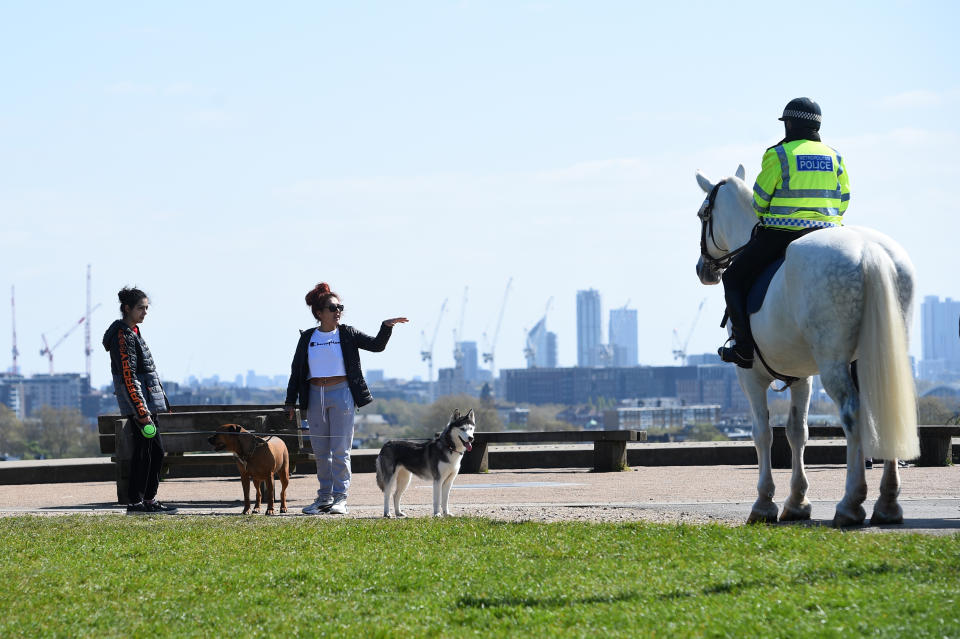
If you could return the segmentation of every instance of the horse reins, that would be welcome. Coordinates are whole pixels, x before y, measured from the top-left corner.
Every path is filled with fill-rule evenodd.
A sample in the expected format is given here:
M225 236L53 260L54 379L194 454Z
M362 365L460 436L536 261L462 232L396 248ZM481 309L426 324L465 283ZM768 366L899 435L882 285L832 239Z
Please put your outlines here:
M717 242L714 235L714 226L713 209L719 188L727 182L726 178L714 185L709 194L705 205L698 215L702 222L700 244L702 258L705 264L714 271L721 271L727 268L736 256L746 248L747 244L728 252L719 258L715 258L710 255L707 245L707 235L709 230L710 239L716 249L722 251Z

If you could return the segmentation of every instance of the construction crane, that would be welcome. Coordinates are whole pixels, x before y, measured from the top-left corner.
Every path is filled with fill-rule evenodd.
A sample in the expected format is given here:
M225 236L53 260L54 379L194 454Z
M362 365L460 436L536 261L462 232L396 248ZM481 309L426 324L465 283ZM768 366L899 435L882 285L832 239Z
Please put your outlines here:
M428 362L428 383L431 403L434 398L433 373L433 354L434 346L438 333L440 322L443 316L448 300L444 299L439 312L431 340L427 343L425 331L421 331L422 348L420 353L422 361Z
M53 346L49 346L48 342L44 334L41 335L44 346L40 351L40 355L48 357L49 365L49 374L54 375L53 351L82 324L88 319L87 314L78 320ZM99 303L90 310L90 313L100 307Z
M468 287L465 286L459 321L453 332L454 342L454 363L455 369L463 371L463 350L461 346L461 342L463 338L463 326L466 306L468 299Z
M15 290L14 286L11 286L11 302L12 324L12 364L11 373L15 375L19 374L18 360L19 352L17 347L17 343L15 323Z
M543 316L526 335L524 354L528 368L532 368L536 367L536 363L537 351L536 344L531 338L532 333L542 322L544 331L546 331L546 319L554 298L551 296L547 301Z
M91 382L91 356L92 352L91 339L91 321L87 320L84 324L85 338L85 371L87 379L87 383L92 389ZM86 278L86 298L85 317L90 318L93 311L91 307L91 265L88 263Z
M512 275L508 280L502 301L493 337L482 356L484 363L489 363L492 376L496 377L495 360L495 350L498 339L506 303L512 282ZM485 331L483 335L485 343L487 342L487 335Z
M674 359L681 361L682 365L686 363L687 351L687 347L703 307L707 299L703 297L695 314L686 338L681 344L676 327L673 331L673 337L674 347L672 352Z

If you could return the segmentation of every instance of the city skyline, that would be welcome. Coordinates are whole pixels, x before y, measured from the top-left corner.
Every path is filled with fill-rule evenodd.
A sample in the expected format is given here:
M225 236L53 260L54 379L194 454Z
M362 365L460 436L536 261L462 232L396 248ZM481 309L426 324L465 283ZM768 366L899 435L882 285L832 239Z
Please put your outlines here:
M807 5L844 27L828 54L843 71L826 73L822 64L793 65L785 75L780 57L757 55L757 34L790 20L794 9L762 2L682 4L423 3L413 8L378 1L362 6L291 2L278 10L215 1L195 6L116 5L109 9L67 4L52 12L32 3L6 6L0 24L7 100L0 104L0 211L0 290L16 286L18 347L24 374L46 372L41 336L57 341L86 313L86 264L92 269L92 379L98 387L109 381L109 364L98 338L117 315L116 291L137 284L152 297L144 334L164 378L231 376L252 369L275 375L288 370L298 331L314 324L302 296L320 280L328 281L347 307L343 321L374 334L384 318L405 315L384 353L363 355L363 365L395 377L427 377L420 336L433 333L442 302L451 301L436 333L434 371L453 365L453 327L464 317L462 338L479 343L494 332L507 281L514 277L496 349L497 368L523 368L526 336L553 297L549 318L560 366L576 363L576 291L595 288L614 309L629 300L638 313L640 363L672 365L672 331L687 336L701 299L707 299L686 350L711 353L724 341L722 289L701 286L694 274L700 229L695 214L704 197L693 177L698 168L713 180L731 175L742 162L752 183L764 149L782 138L779 116L787 100L808 94L824 109L823 138L843 154L853 190L846 223L873 227L901 242L918 268L910 352L920 360L920 304L928 294L960 299L949 261L960 222L953 185L960 182L960 125L954 115L960 100L960 47L952 29L960 10L955 3L845 5L819 1ZM76 330L54 353L55 372L84 370L83 330ZM10 308L0 313L0 352L10 353ZM465 310L459 306L464 286L471 293Z
M947 297L941 301L940 296L931 295L915 301L915 321L911 333L916 335L911 344L911 354L920 365L935 348L948 353L943 358L960 367L960 360L954 357L960 350L960 338L955 337L960 302ZM273 378L287 376L285 364L279 371L248 368L242 371L188 371L181 376L163 374L164 379L184 383L192 377L198 380L217 378L223 382L236 383L237 378L245 379L250 374ZM606 341L600 338L599 349L609 348L612 360L605 364L601 361L589 363L588 367L620 366L655 366L684 365L675 361L645 361L638 357L637 363L625 363L617 358L617 349L612 332L608 328ZM83 374L85 357L82 324L68 328L75 351L72 358L67 358L78 367L68 371L56 365L55 374ZM94 348L91 382L94 389L110 385L109 357L104 351L102 359L100 353ZM489 367L480 362L476 341L466 340L462 343L468 353L468 379L476 379L478 370L489 374ZM379 365L371 358L371 365L364 363L364 369L382 371L386 378L405 379L427 381L426 369L408 374L395 374ZM544 316L532 327L542 340L551 339L552 351L556 357L556 342L563 337L553 331L546 331L542 324ZM437 352L437 364L434 368L434 382L439 368L452 368L456 365L452 348L448 356ZM44 363L35 370L23 370L23 353L20 347L20 374L29 377L48 374L45 356L37 358ZM598 308L601 315L604 308L599 290L590 289L576 292L596 294L596 298L591 301L591 310ZM637 314L636 309L610 308L609 323L612 329L616 313ZM559 368L584 366L577 361L565 362L557 358L554 366ZM498 371L503 368L516 369L527 367L526 361L498 367ZM96 366L99 358L106 362L105 372ZM710 350L689 355L712 355L714 351ZM9 364L2 369L6 373L12 372ZM916 373L922 378L924 372L918 369ZM62 348L55 351L57 355L65 352ZM70 348L70 338L63 343ZM571 341L576 342L577 335L573 335ZM509 361L517 358L503 357ZM634 332L633 341L638 338Z

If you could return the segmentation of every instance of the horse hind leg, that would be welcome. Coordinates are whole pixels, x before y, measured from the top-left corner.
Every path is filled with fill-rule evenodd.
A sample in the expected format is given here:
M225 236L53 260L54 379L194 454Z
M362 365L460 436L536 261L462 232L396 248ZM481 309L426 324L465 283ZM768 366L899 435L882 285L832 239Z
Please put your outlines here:
M810 377L795 382L790 386L791 401L790 412L786 426L786 434L792 452L790 495L784 504L780 516L780 521L803 521L811 519L812 506L806 497L808 486L803 457L805 446L808 438L807 419L811 386Z
M871 525L903 524L903 511L898 501L900 490L900 481L897 460L885 460L883 474L880 486L880 496L875 504L870 521Z
M862 525L866 517L866 513L863 507L867 491L864 460L861 437L858 424L859 394L851 376L849 366L843 363L836 363L826 367L821 367L821 378L824 388L838 406L847 441L846 459L847 467L844 495L838 504L833 521L833 526L838 528Z

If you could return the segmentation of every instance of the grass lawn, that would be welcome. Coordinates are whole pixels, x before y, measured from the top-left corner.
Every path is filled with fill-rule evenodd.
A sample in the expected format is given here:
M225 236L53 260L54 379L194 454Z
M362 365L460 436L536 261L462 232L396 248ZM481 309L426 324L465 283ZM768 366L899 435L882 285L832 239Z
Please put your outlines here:
M311 637L591 636L850 637L960 637L960 536L845 533L818 527L743 527L568 523L501 523L483 519L337 520L329 518L64 516L0 518L0 637L78 636Z

